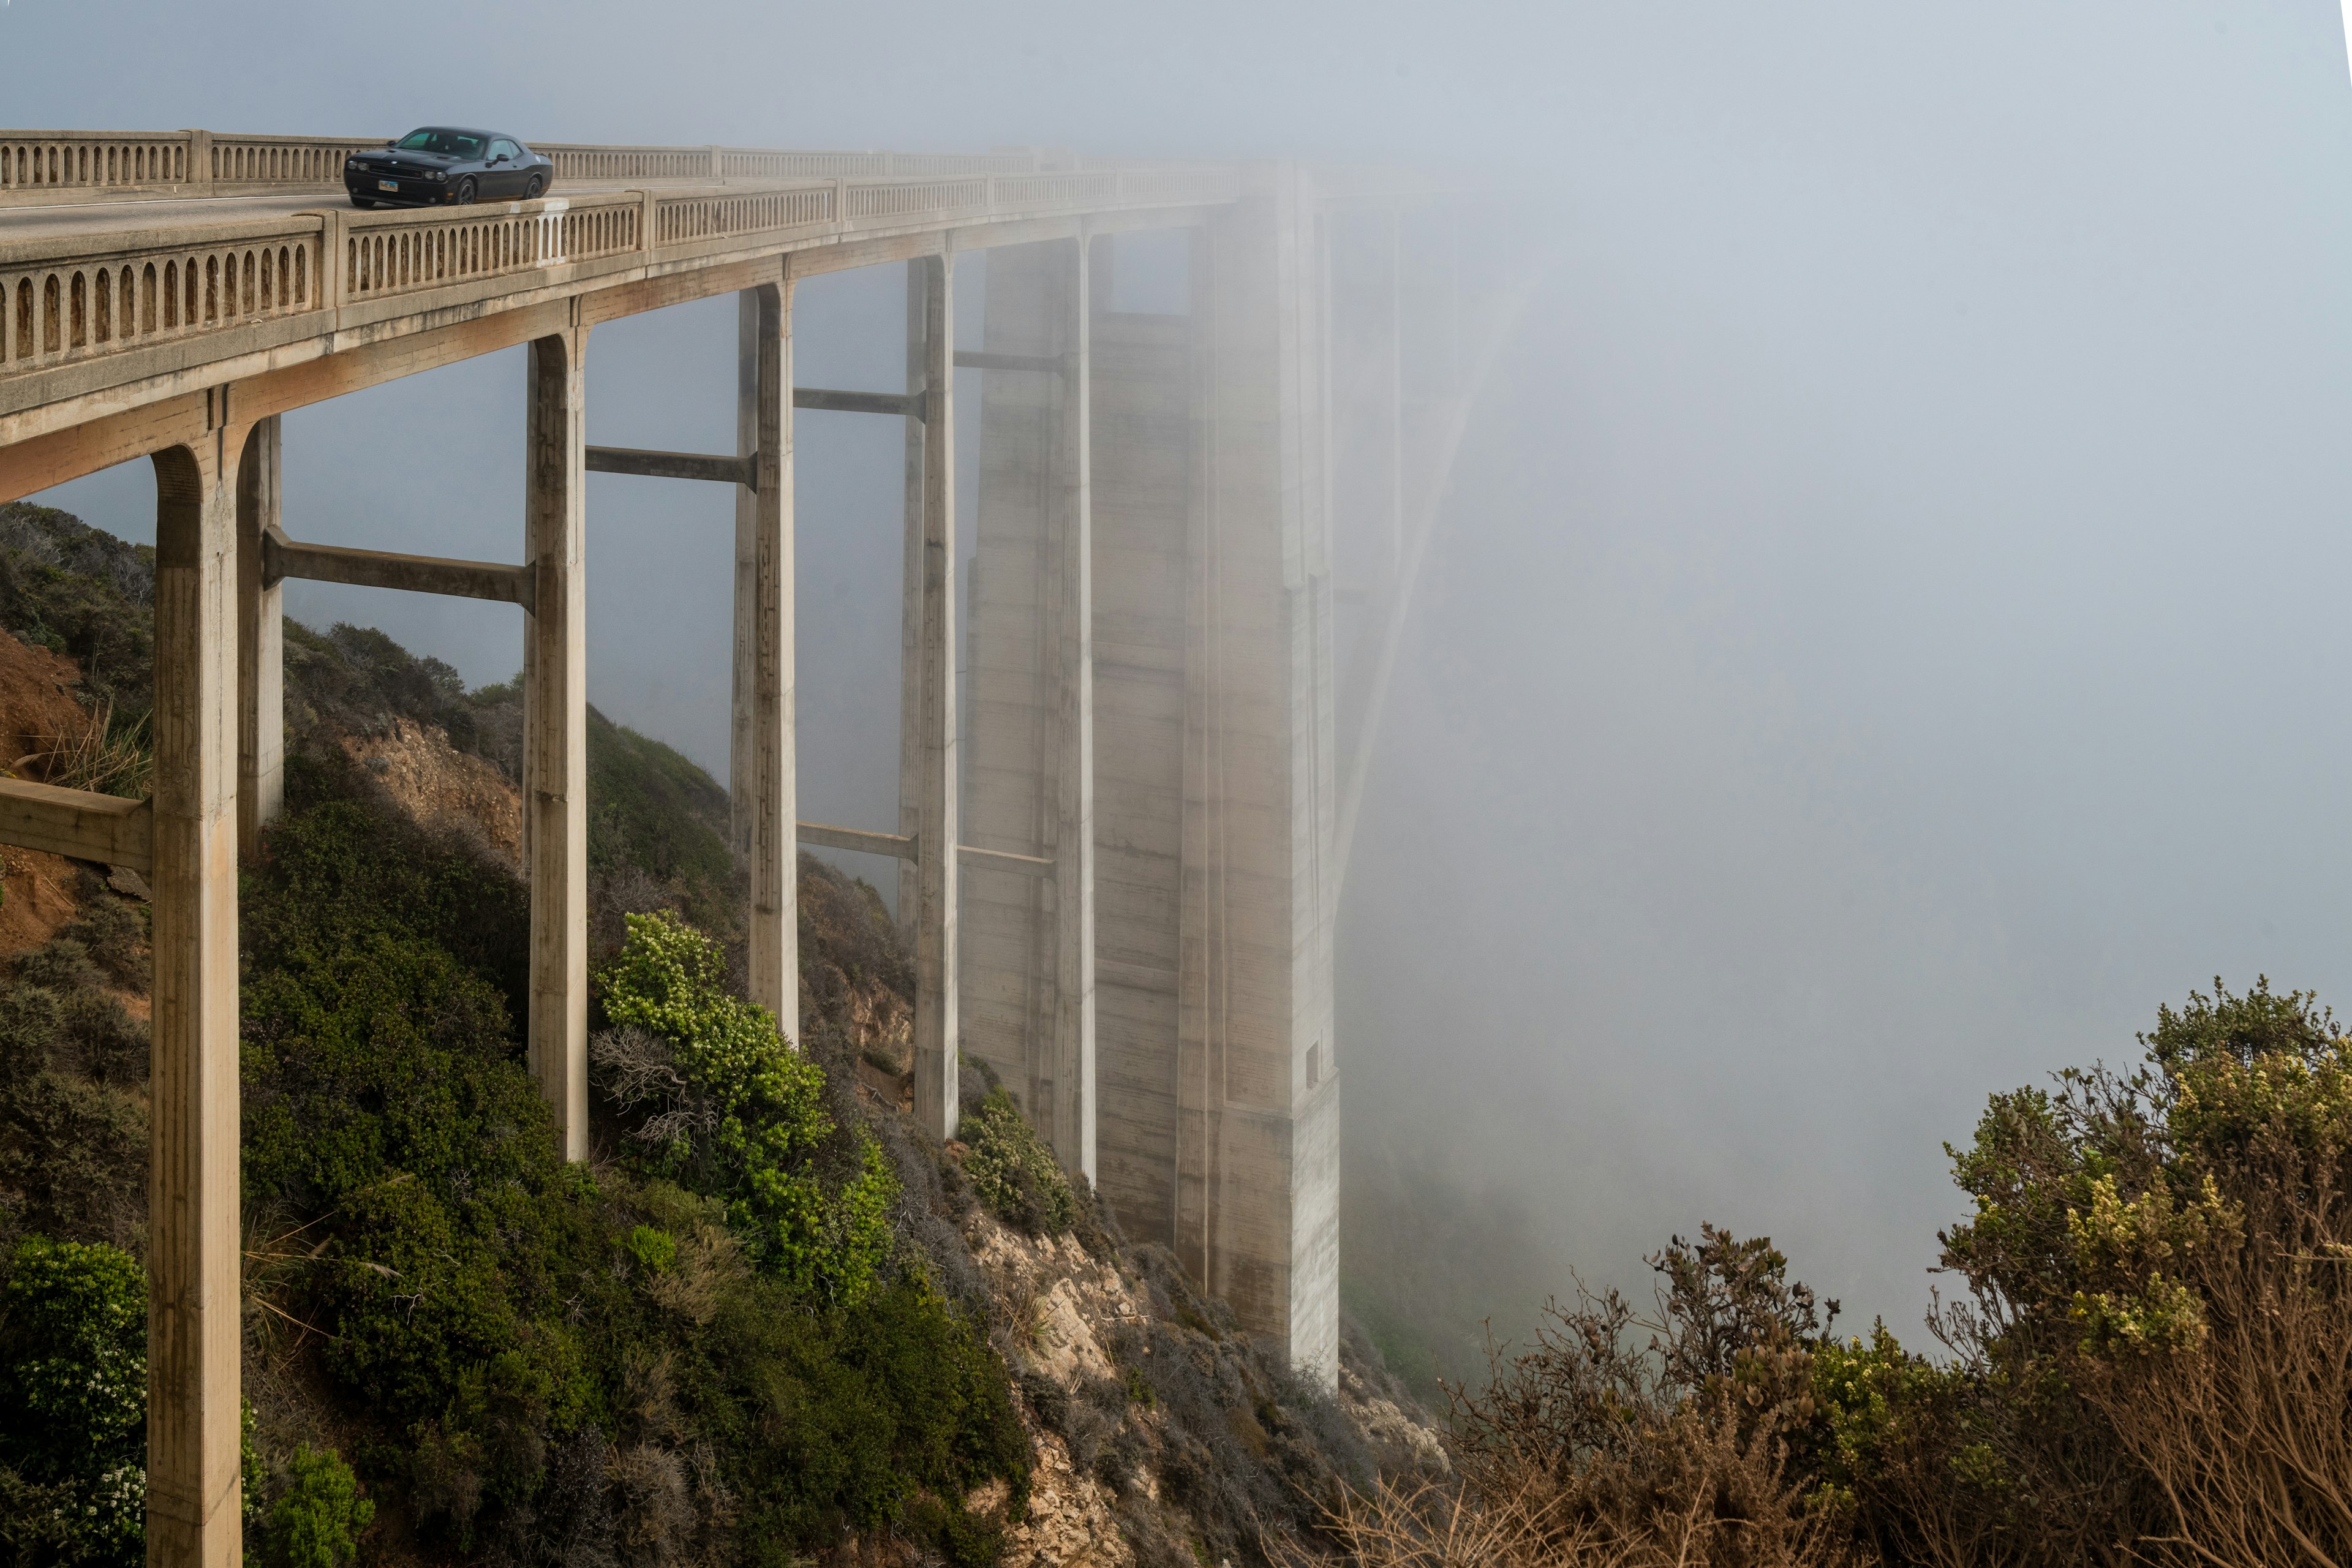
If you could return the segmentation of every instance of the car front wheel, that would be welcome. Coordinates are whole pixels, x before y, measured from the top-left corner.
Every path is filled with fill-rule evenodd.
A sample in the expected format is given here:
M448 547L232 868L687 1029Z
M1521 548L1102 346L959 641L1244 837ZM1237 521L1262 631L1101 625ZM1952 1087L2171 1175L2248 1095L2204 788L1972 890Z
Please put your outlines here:
M351 198L352 204L354 207L362 210L373 210L376 205L375 202L353 195Z
M460 180L456 186L455 200L457 205L474 205L477 195L477 181L469 176Z
M526 199L537 199L542 193L545 187L545 180L543 175L534 174L530 179L526 192Z

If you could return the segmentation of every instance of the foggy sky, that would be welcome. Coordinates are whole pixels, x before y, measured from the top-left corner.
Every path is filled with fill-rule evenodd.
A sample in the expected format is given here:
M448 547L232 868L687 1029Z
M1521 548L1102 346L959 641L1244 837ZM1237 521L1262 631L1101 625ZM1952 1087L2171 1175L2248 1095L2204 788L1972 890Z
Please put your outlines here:
M543 5L311 7L16 2L0 14L1 119L17 125L376 133L449 119L555 140L1398 157L1478 171L1559 225L1559 259L1480 407L1423 577L1348 879L1338 962L1350 1159L1373 1136L1528 1212L1538 1275L1631 1280L1639 1253L1706 1218L1774 1235L1817 1286L1913 1336L1938 1226L1961 1214L1938 1143L1965 1138L1985 1095L2098 1057L2128 1061L2158 1002L2260 973L2350 1001L2347 580L2352 580L2352 102L2337 9L2326 0L2066 4L938 5ZM898 433L893 422L804 414L797 421L802 802L807 816L886 827L894 810ZM287 417L287 521L298 536L501 559L520 549L520 353L448 369ZM724 767L728 492L600 476L590 489L591 699L614 717ZM733 307L720 300L600 328L589 353L592 441L721 449L731 437ZM900 377L903 281L887 268L803 286L795 351L803 384L888 388ZM292 585L292 614L375 624L482 682L513 673L520 633L500 607ZM45 497L141 538L152 484L134 467Z

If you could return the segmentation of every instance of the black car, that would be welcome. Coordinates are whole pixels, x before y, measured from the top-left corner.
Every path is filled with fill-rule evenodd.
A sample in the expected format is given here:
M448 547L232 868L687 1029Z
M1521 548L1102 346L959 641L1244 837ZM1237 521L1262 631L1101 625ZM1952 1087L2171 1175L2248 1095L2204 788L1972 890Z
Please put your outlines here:
M531 199L544 194L553 178L552 160L532 152L517 138L484 131L429 126L414 131L382 150L359 153L347 160L343 179L353 205L362 209L382 205L467 205L481 199Z

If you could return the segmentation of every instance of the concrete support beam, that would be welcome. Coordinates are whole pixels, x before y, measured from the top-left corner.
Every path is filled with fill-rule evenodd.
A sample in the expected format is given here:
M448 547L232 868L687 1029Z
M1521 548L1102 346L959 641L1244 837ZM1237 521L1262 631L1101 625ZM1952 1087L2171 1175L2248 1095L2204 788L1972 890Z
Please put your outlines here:
M237 476L244 430L157 452L153 858L150 1297L148 1335L147 1552L150 1564L212 1568L236 1563L240 1551L238 958L236 905Z
M0 843L131 868L147 877L152 867L152 803L0 777Z
M1070 367L1067 361L1057 356L989 351L958 351L954 357L956 368L965 368L1058 374L1066 373Z
M902 833L917 840L918 859L901 873L901 919L911 917L918 976L914 1026L915 1115L922 1125L943 1139L955 1136L959 1113L959 890L960 794L956 661L956 562L952 403L952 258L919 258L909 263L909 390L922 395L925 418L908 421L909 511L905 580L907 623L904 685L911 700L902 713Z
M803 821L797 825L799 842L814 847L891 857L911 864L919 858L915 837Z
M282 589L264 569L264 542L280 523L281 433L279 416L273 415L256 421L247 437L237 475L238 799L238 840L241 854L257 852L260 830L280 815L284 794Z
M739 293L739 460L753 470L737 496L732 753L730 758L731 822L737 853L750 870L748 990L753 1001L770 1009L787 1036L798 1037L796 768L793 612L793 511L790 386L792 282L788 279Z
M1036 374L989 377L982 389L978 535L971 595L971 724L962 969L964 1049L991 1062L1073 1172L1097 1177L1094 954L1095 951L1090 357L1091 306L1081 241L1063 240L990 252L985 352L958 353L960 365Z
M879 393L814 388L796 388L792 397L794 408L824 411L877 414L919 420L925 417L924 399L921 393L911 391L906 394Z
M260 578L263 592L276 594L282 581L290 578L513 603L530 612L536 604L538 573L535 565L517 566L297 542L273 524L261 533Z
M553 1113L567 1159L583 1160L587 1152L586 1032L587 1001L585 811L586 800L584 610L584 329L533 340L527 369L526 552L537 583L525 646L524 825L525 861L530 884L529 1057L531 1071Z
M757 487L757 453L730 457L593 446L585 448L585 471L644 477L691 479Z

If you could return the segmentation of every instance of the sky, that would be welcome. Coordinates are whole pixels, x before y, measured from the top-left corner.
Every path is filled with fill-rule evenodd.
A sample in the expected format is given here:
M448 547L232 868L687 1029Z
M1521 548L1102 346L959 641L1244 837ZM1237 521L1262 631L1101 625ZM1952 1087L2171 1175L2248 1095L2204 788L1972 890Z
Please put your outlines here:
M2352 102L2339 10L2326 0L2039 0L1346 5L516 4L305 8L223 0L204 8L18 0L0 14L9 120L26 125L370 134L455 119L546 140L942 148L1054 145L1102 153L1401 161L1470 178L1550 239L1549 262L1477 405L1418 588L1349 873L1337 960L1350 1181L1442 1189L1511 1237L1515 1281L1638 1281L1641 1254L1706 1220L1772 1235L1822 1292L1916 1335L1939 1226L1962 1215L1941 1144L1966 1139L1986 1095L2094 1058L2129 1061L2158 1005L2222 975L2352 996L2348 580L2352 582ZM804 414L797 428L802 803L808 817L887 827L894 815L898 437L887 421ZM520 549L521 367L506 353L289 416L286 516L296 536L499 559ZM727 492L599 476L590 488L591 699L614 718L724 765ZM590 353L591 441L720 449L731 437L733 309L722 300L600 328ZM887 388L899 374L903 281L884 270L804 286L795 346L803 384ZM295 585L293 614L373 623L484 682L513 673L520 635L504 608ZM137 468L80 480L47 499L138 537L152 485Z

